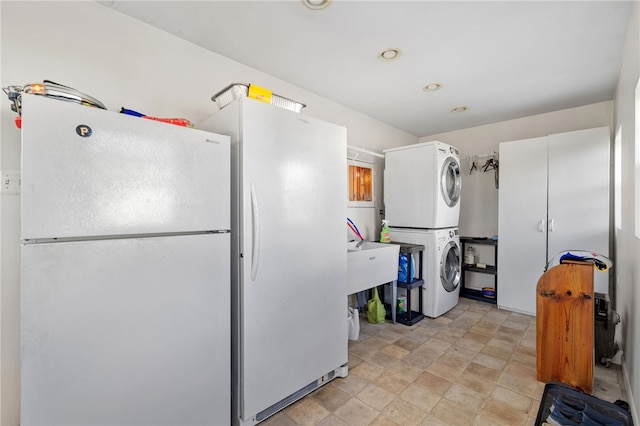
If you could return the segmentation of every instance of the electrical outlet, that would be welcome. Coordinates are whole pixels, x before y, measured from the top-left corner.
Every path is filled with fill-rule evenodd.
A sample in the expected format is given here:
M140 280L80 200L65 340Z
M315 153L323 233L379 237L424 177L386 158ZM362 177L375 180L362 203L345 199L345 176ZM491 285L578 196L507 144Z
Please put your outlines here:
M2 179L2 184L0 187L0 193L8 195L15 195L20 194L21 186L21 176L20 172L16 171L6 171L1 173Z

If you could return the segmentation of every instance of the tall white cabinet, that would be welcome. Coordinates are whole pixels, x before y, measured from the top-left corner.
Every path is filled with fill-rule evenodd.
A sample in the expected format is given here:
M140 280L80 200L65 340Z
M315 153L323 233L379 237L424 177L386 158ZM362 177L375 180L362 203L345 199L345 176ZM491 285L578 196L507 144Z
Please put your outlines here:
M589 250L608 256L609 250L609 156L610 132L608 126L592 129L556 134L538 138L500 143L499 235L498 262L500 266L498 273L500 288L497 297L497 303L500 308L535 315L536 305L536 285L548 261L561 251L570 250ZM608 293L608 273L595 272L594 285L596 292Z

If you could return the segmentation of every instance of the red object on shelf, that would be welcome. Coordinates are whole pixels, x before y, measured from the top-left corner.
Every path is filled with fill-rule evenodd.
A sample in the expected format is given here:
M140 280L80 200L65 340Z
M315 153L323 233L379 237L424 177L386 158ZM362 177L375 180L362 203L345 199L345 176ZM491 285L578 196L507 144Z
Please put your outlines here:
M21 129L22 127L22 120L21 116L19 116L15 118L15 123L18 129Z
M192 127L193 125L189 120L182 118L162 118L143 115L142 118L153 120L181 126L188 127Z

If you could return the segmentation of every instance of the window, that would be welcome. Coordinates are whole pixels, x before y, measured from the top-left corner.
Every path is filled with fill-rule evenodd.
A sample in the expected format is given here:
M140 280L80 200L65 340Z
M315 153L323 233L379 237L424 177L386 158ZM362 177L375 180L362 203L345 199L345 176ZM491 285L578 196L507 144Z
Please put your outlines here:
M636 84L635 93L635 109L634 113L635 121L635 138L634 142L635 150L635 231L636 237L640 237L640 78Z
M348 190L348 206L353 207L373 207L374 197L374 173L373 164L355 160L350 160L348 164L349 192Z

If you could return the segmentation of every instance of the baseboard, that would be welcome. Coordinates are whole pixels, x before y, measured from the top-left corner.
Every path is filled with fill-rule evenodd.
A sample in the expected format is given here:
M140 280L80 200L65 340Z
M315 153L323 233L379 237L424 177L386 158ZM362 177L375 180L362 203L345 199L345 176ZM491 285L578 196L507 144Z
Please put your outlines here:
M630 384L629 376L624 357L624 353L623 355L622 370L623 374L625 390L626 394L626 400L629 405L629 409L631 413L634 423L638 423L639 419L637 410L635 404L635 400Z
M501 310L513 312L530 316L536 317L536 313L534 312L530 312L513 308L509 307L506 307L501 305L497 305L497 308Z

